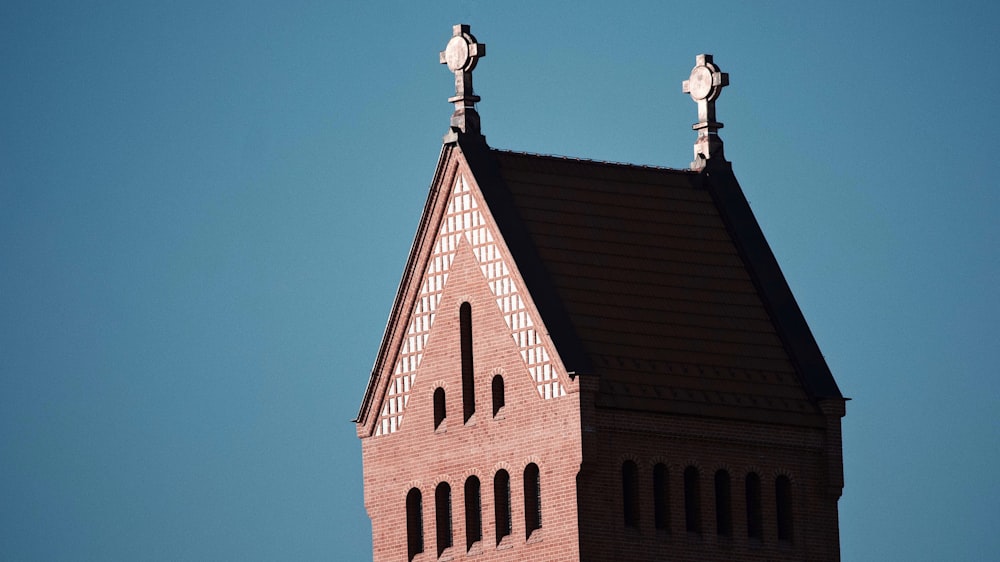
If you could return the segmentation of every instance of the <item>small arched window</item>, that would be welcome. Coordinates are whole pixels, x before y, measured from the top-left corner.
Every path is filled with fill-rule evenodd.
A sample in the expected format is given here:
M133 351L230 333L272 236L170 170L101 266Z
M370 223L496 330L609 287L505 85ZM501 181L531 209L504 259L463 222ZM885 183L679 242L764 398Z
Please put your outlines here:
M698 469L694 466L689 466L685 470L684 477L685 526L688 532L700 534L701 530L700 476Z
M466 538L467 542L466 546L467 552L477 542L482 540L481 492L480 480L475 476L470 476L466 481L464 486Z
M542 525L541 508L541 497L539 467L536 464L532 463L525 468L524 475L524 506L525 526L526 530L525 537L529 539L533 531L540 529Z
M777 478L775 483L776 503L776 509L778 532L778 539L785 541L792 541L792 494L790 481L787 476L782 475Z
M496 418L505 405L505 390L503 378L499 373L492 378L492 394L493 416Z
M759 541L763 538L762 519L761 492L760 477L755 473L752 472L747 475L745 484L747 520L747 532L748 538Z
M731 486L729 473L725 470L718 470L715 475L715 500L716 522L716 530L718 535L727 537L732 536L731 491Z
M662 463L654 465L653 474L654 523L657 530L669 532L669 479L667 466Z
M638 477L638 468L635 462L628 460L622 464L622 483L624 518L624 523L626 527L638 528L639 524L639 500Z
M451 494L450 485L446 482L442 482L437 487L435 493L435 511L437 532L436 536L438 557L440 557L444 550L452 546L452 524L451 501Z
M464 422L468 423L475 412L474 373L471 305L465 301L460 307L460 336L463 400Z
M424 551L423 537L422 501L421 492L416 488L412 488L407 495L406 500L406 508L407 542L408 560L412 560L418 554Z
M496 537L497 545L499 545L503 538L511 534L512 523L511 516L510 479L507 471L501 469L496 474L494 480L494 497L495 517Z
M441 386L434 390L433 398L434 418L434 429L437 430L446 418L446 410L445 391Z

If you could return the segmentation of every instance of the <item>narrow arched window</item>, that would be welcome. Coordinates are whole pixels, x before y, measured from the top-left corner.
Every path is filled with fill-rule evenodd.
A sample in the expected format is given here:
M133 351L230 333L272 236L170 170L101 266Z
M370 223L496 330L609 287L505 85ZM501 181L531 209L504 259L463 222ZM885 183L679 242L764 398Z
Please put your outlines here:
M492 380L492 392L493 416L496 417L505 405L505 394L504 381L502 375L496 374Z
M654 466L653 475L654 524L657 530L669 532L669 485L668 470L665 464L659 463Z
M715 475L715 496L716 528L717 534L721 536L732 536L731 490L731 485L729 473L725 470L718 470Z
M685 519L686 531L701 534L701 514L700 491L700 477L698 469L693 466L688 466L684 473L684 487Z
M524 475L524 506L525 526L526 530L525 537L530 538L532 532L542 527L541 508L541 497L539 467L536 464L532 463L525 468Z
M460 332L463 399L464 422L468 423L475 412L474 378L472 322L471 306L468 302L463 302L460 308Z
M782 475L777 478L775 483L776 503L776 509L778 532L778 540L792 541L792 496L790 480L787 476Z
M752 472L747 475L745 483L747 522L747 534L749 539L761 540L763 536L762 521L761 490L760 477L755 473Z
M624 516L624 524L628 527L639 527L639 501L638 478L638 469L635 462L628 460L623 463L622 468L622 484Z
M423 538L422 500L421 493L417 488L413 488L408 493L406 499L407 553L408 551L408 560L412 560L418 554L424 551Z
M511 516L510 477L506 470L501 469L496 474L494 480L494 496L496 539L498 546L503 538L511 534L512 523Z
M464 486L465 504L466 550L471 549L474 544L482 539L481 493L481 488L479 479L475 476L470 476L466 481Z
M444 550L452 546L452 524L451 501L451 494L450 485L446 482L442 482L437 487L435 493L435 511L437 534L436 532L438 557L440 557Z
M437 430L445 419L446 417L446 409L445 392L442 387L438 387L434 392L433 396L434 418L434 429Z

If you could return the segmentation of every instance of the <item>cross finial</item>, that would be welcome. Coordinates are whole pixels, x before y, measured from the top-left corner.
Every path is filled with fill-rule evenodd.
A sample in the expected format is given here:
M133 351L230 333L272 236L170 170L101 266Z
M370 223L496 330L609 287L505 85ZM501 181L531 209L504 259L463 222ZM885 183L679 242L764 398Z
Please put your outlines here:
M474 104L482 98L474 94L473 87L472 72L475 68L479 59L486 54L485 44L479 43L471 33L469 25L461 24L453 26L453 34L444 51L440 52L440 63L445 64L455 75L456 93L448 101L454 104L455 110L451 117L451 129L444 142L450 142L457 139L458 133L480 134L480 120Z
M689 93L698 106L699 122L691 127L699 133L694 148L694 160L691 164L692 170L702 170L706 165L708 160L714 158L725 162L723 144L717 130L723 128L723 124L716 121L715 101L719 96L723 87L729 85L729 76L714 65L712 54L701 54L696 56L696 65L692 70L689 79L682 83L682 92Z

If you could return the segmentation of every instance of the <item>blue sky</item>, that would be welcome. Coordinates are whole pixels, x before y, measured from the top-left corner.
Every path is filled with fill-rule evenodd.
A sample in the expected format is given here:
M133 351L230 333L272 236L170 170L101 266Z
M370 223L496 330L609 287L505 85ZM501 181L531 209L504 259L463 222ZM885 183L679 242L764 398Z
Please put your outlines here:
M455 23L464 22L489 49L475 73L484 133L493 147L682 168L690 162L695 106L680 88L698 53L709 52L732 80L717 104L727 155L841 388L852 399L844 423L845 493L840 503L844 560L988 560L1000 554L997 465L1000 460L1000 309L998 79L1000 9L988 2L925 3L557 2L352 3L310 2L7 2L0 7L0 559L11 560L370 560L370 527L363 507L360 449L353 424L451 113L452 76L437 60Z

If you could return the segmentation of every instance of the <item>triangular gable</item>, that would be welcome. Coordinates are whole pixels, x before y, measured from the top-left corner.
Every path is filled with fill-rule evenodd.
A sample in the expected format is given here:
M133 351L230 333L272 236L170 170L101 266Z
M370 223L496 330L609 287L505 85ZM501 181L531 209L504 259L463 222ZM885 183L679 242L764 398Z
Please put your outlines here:
M552 346L528 302L529 297L514 273L515 266L492 221L487 218L489 212L478 189L463 171L458 171L450 185L450 195L441 218L416 296L411 303L396 303L410 308L406 330L390 371L381 383L387 385L374 431L375 436L393 433L401 427L412 387L415 382L424 351L460 240L464 239L470 245L514 342L518 347L526 368L542 400L564 396L566 392L563 382L565 375ZM386 345L384 341L382 353L387 353ZM379 377L381 373L373 373L373 377Z

